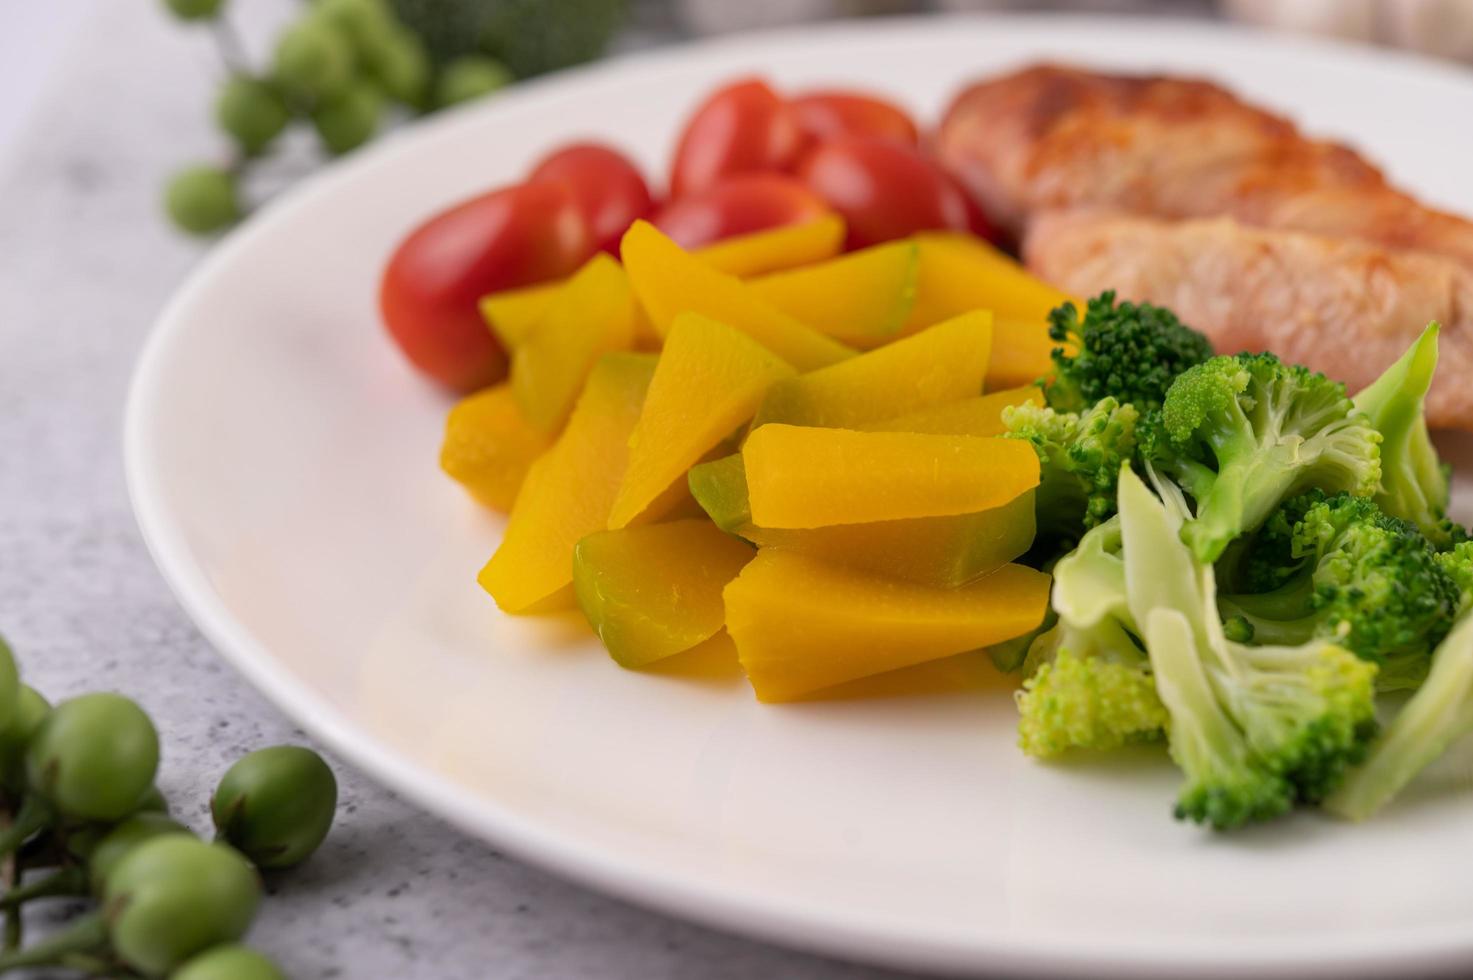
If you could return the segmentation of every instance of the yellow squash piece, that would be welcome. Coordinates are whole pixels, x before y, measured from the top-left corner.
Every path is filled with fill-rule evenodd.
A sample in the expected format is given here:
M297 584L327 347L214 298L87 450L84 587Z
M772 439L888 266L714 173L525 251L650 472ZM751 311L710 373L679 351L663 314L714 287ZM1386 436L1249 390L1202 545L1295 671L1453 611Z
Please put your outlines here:
M1049 337L1046 321L1029 320L1007 316L998 316L994 322L995 340L992 357L987 374L986 385L989 390L1028 385L1053 373L1052 351L1061 345Z
M958 587L1026 553L1035 536L1034 493L1030 490L1000 506L973 514L893 520L802 529L767 529L752 524L741 455L734 455L693 467L688 476L692 493L718 527L759 546L791 550L832 563L939 587Z
M764 528L808 528L909 518L967 514L999 507L1039 484L1039 461L1030 444L1022 440L909 433L869 432L770 424L755 429L744 444L743 455L753 523Z
M586 263L558 292L541 323L519 345L512 355L511 380L519 404L530 425L545 432L557 431L567 417L594 363L604 354L629 349L633 343L634 306L626 275L614 260L602 252Z
M556 280L530 286L496 292L483 297L479 303L480 312L488 327L507 351L514 351L534 330L546 314L560 288L565 284L566 280Z
M721 531L703 518L594 533L579 542L574 552L573 581L578 604L614 660L625 667L639 667L692 648L716 634L724 625L723 589L755 554L749 546Z
M693 497L718 528L726 532L739 534L752 523L743 456L738 453L699 464L691 468L688 474L688 486Z
M764 701L788 700L843 682L987 646L1028 632L1041 622L1048 599L1049 576L1021 565L1007 565L959 589L938 589L832 565L791 551L763 548L725 590L726 625L757 696Z
M697 249L693 253L713 269L742 278L778 272L833 258L842 251L847 227L838 215L827 215L805 223L780 227L725 239ZM488 326L507 350L513 350L529 335L545 314L558 290L568 280L560 279L488 294L480 300L480 311ZM641 347L658 348L659 337L645 316L636 318L636 344Z
M980 238L955 232L929 232L916 235L920 265L916 301L902 332L909 333L972 309L989 309L994 313L994 346L986 383L988 390L1018 386L1031 382L1051 372L1050 353L1056 344L1047 336L1047 315L1055 307L1073 298L1030 274L1024 267Z
M453 407L447 418L440 456L440 467L484 505L504 512L509 511L529 467L549 446L551 439L528 424L522 414L509 384L501 384L465 397Z
M657 364L654 355L619 353L604 356L593 368L566 427L556 443L531 466L514 505L501 545L479 574L478 581L504 611L518 614L572 605L572 559L577 541L606 527L610 508L621 482L629 454L628 445Z
M845 222L837 215L826 215L807 222L765 230L721 240L698 249L694 253L710 267L731 275L743 278L794 268L834 257L841 252L846 234Z
M636 221L621 241L621 253L633 288L658 333L668 334L678 313L694 312L741 330L797 369L805 371L835 363L853 355L855 351L767 304L753 293L750 287L733 276L714 270L697 257L685 251L647 221Z
M818 264L759 277L749 283L758 297L823 333L861 349L875 348L897 335L915 303L919 266L919 248L914 241L904 240L873 246Z
M950 232L926 232L915 236L920 262L917 298L905 328L911 331L975 309L989 309L999 318L1043 324L1051 309L1073 298L1035 277L1020 264L983 240L969 234Z
M626 526L648 512L651 504L678 482L684 485L686 472L748 420L772 384L792 375L792 368L750 337L726 325L692 313L679 314L667 338L642 413L630 441L628 468L609 517L610 529Z
M965 314L863 355L774 385L757 413L755 425L778 422L810 426L851 427L981 394L992 342L991 313L979 311Z
M1030 403L1042 406L1044 400L1042 390L1035 385L1027 385L917 410L910 413L853 426L859 430L926 433L946 435L997 436L1007 430L1001 415L1006 407Z

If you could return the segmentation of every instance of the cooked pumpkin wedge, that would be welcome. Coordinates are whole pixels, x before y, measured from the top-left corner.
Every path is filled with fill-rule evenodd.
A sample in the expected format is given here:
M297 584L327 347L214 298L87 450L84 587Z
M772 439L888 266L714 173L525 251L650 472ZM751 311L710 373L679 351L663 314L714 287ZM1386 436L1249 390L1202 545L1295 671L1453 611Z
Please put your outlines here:
M938 589L834 565L790 551L764 548L724 590L726 626L757 696L764 701L788 700L840 683L994 644L1026 633L1040 624L1048 601L1050 576L1020 565L1007 565L958 589Z
M739 279L713 269L696 256L687 252L648 222L636 221L621 241L621 253L634 290L657 332L667 336L678 313L695 312L744 332L798 370L810 370L832 364L854 355L853 349L821 333L766 303Z
M520 613L572 606L572 561L575 544L590 533L604 529L627 464L629 439L637 422L657 362L654 355L619 353L604 356L594 367L566 427L552 447L532 464L518 493L500 546L479 574L478 581L505 612Z

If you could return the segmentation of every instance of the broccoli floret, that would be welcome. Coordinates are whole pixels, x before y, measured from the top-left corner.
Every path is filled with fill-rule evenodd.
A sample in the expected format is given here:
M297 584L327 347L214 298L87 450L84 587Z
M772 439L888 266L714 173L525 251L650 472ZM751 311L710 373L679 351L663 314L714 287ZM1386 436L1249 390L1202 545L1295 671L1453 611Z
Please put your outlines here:
M1381 667L1380 682L1383 691L1416 686L1425 674L1431 650L1441 641L1458 610L1461 591L1430 544L1412 524L1384 514L1371 499L1315 490L1286 502L1266 523L1244 564L1249 588L1266 586L1272 591L1220 597L1219 606L1225 617L1246 619L1257 642L1303 643L1314 637L1331 639Z
M1374 382L1353 398L1356 409L1365 413L1372 425L1381 433L1381 486L1373 498L1385 513L1415 523L1430 538L1444 546L1454 543L1462 529L1444 518L1450 491L1449 470L1440 460L1429 435L1423 405L1437 365L1439 325L1434 320L1409 350Z
M1434 653L1431 669L1424 682L1406 702L1378 740L1371 747L1363 764L1352 771L1324 805L1329 811L1354 820L1366 819L1391 800L1411 779L1459 739L1473 730L1473 616L1465 614Z
M1009 437L1029 440L1040 460L1041 472L1035 499L1040 538L1060 551L1072 546L1086 531L1108 519L1115 511L1116 486L1121 467L1132 460L1136 446L1135 431L1138 415L1134 408L1106 397L1081 414L1063 412L1029 403L1006 408L1003 417Z
M1381 437L1362 413L1355 412L1343 386L1300 366L1286 364L1270 353L1216 357L1183 373L1171 387L1160 412L1141 428L1141 454L1182 486L1196 501L1196 516L1182 528L1183 538L1201 562L1215 562L1235 538L1259 527L1283 499L1312 487L1369 496L1378 489L1380 478L1379 449Z
M1186 505L1163 483L1164 503L1132 472L1121 473L1119 506L1128 607L1134 622L1145 624L1144 638L1157 691L1169 714L1168 737L1172 754L1188 779L1176 807L1177 816L1223 829L1280 815L1296 801L1316 801L1329 791L1349 766L1358 761L1374 731L1374 665L1331 642L1316 639L1302 645L1254 647L1228 640L1218 616L1213 566L1198 560L1180 536Z
M1029 755L1042 758L1055 756L1073 748L1104 750L1159 737L1167 721L1165 710L1156 694L1147 657L1135 637L1126 602L1119 522L1113 519L1087 533L1078 548L1055 566L1052 605L1058 622L1031 645L1025 670L1030 675L1018 693L1020 747Z
M1088 301L1082 320L1074 304L1065 303L1050 313L1049 338L1063 346L1053 349L1055 376L1045 388L1048 404L1060 411L1081 412L1101 399L1110 397L1122 404L1133 404L1141 413L1160 406L1169 386L1180 372L1211 357L1213 352L1205 336L1184 325L1171 310L1147 304L1115 303L1115 293L1109 290Z
M1467 611L1473 599L1473 541L1463 539L1448 549L1437 554L1436 559L1439 565L1459 590L1459 603L1458 612L1460 616Z

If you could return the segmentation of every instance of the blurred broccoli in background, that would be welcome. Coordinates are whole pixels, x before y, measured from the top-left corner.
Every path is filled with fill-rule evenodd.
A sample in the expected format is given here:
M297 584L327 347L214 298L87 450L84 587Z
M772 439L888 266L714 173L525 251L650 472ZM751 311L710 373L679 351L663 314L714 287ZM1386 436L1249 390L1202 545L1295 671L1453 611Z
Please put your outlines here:
M278 36L266 65L251 66L229 23L229 0L164 0L165 8L179 20L211 28L228 71L215 102L215 120L233 146L227 164L189 164L170 179L165 191L165 209L177 227L193 234L211 234L231 225L248 210L241 201L240 180L257 159L268 155L296 119L311 125L323 150L331 156L349 152L372 139L396 105L411 112L426 112L489 94L516 80L596 58L625 18L625 0L312 0Z

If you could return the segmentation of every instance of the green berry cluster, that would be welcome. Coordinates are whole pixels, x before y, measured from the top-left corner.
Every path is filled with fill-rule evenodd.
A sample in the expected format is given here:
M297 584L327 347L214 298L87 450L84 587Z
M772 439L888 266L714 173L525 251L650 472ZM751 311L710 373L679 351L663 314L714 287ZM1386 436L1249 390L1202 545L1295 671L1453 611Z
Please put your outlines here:
M211 234L233 225L244 213L239 182L251 162L267 153L295 119L310 125L324 151L335 156L349 152L371 140L394 103L412 112L424 112L487 94L509 83L513 76L498 60L475 53L435 68L420 36L399 21L387 0L312 0L276 40L267 68L255 73L239 63L238 54L226 58L230 72L218 91L214 106L215 121L234 146L233 160L228 165L192 164L170 177L165 190L165 210L179 229L196 234ZM169 10L181 20L211 23L228 38L222 0L164 0Z
M41 966L114 977L167 977L173 980L283 980L284 974L267 957L238 943L253 921L261 898L260 870L292 867L309 857L326 837L336 811L337 787L333 773L317 753L298 746L276 746L247 754L226 771L210 803L217 838L207 843L169 816L167 801L154 785L160 758L159 734L147 714L131 699L112 693L89 693L52 705L32 687L21 683L11 649L0 639L0 811L1 908L5 915L0 973ZM29 903L51 897L90 898L97 904L60 930L28 946L23 945L21 910Z

